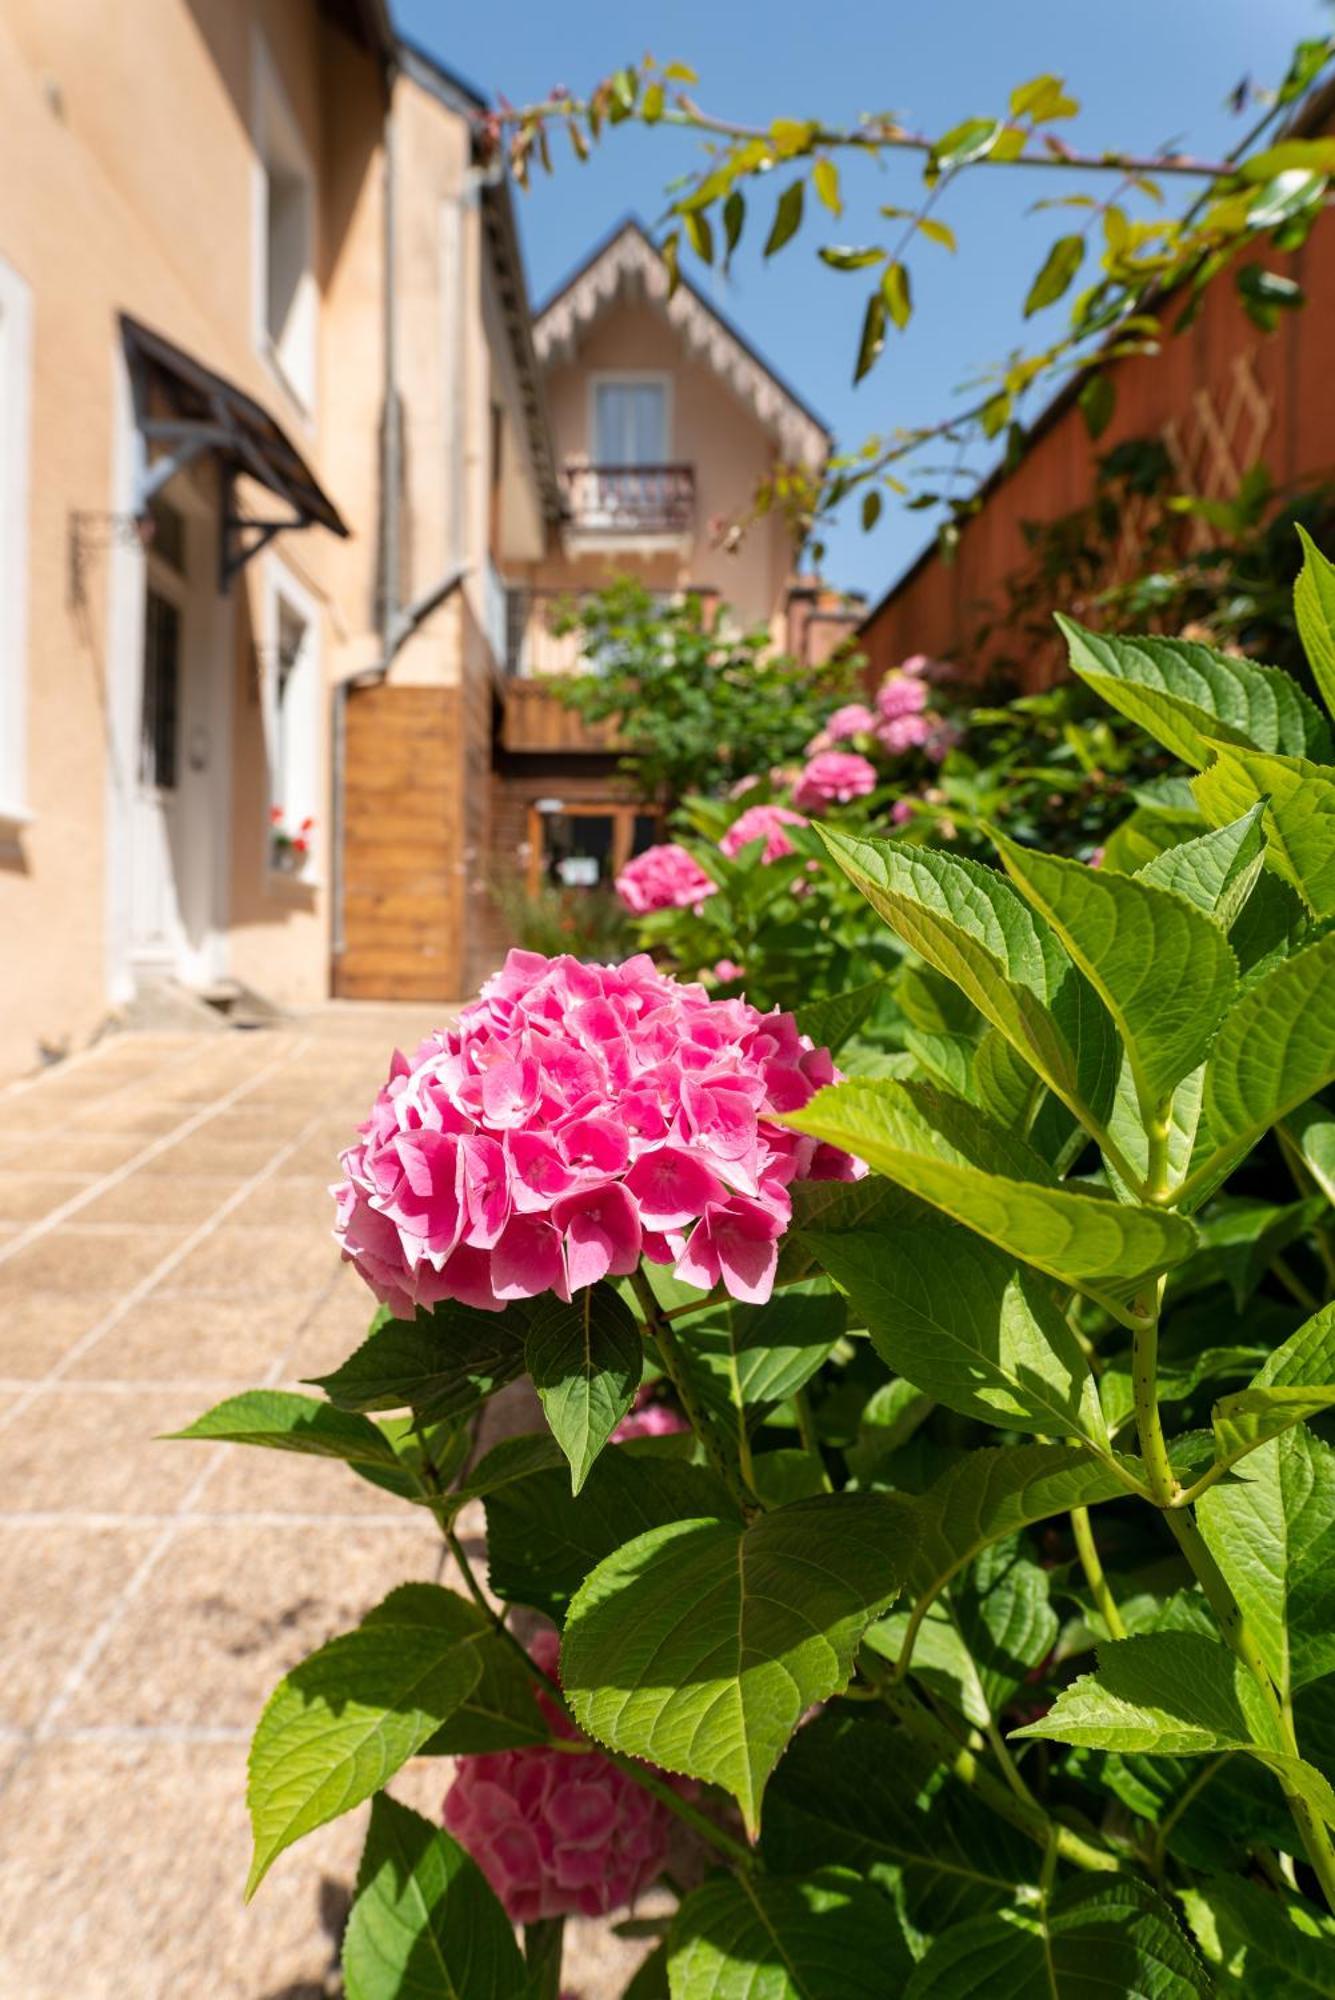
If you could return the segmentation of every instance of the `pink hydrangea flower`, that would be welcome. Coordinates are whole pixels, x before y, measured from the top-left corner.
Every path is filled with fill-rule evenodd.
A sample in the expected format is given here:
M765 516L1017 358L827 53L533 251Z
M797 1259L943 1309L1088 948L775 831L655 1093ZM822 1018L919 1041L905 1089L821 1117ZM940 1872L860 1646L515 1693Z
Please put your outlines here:
M802 772L793 793L795 807L807 812L821 812L833 803L847 803L869 794L875 789L877 778L875 767L865 758L855 753L829 751L813 756Z
M643 1389L637 1395L637 1406L621 1420L611 1433L611 1442L618 1443L641 1437L658 1437L689 1432L690 1425L684 1416L670 1405L661 1401L648 1400Z
M692 908L698 912L707 898L716 892L717 886L686 849L675 843L654 845L629 861L615 879L616 892L625 906L633 912L641 915L666 908Z
M877 691L876 706L878 716L884 721L921 711L927 707L928 693L923 681L908 674L901 670L888 674Z
M730 958L720 958L712 968L712 975L719 983L730 983L745 977L745 968Z
M822 729L806 747L808 757L826 750L861 734L868 734L875 730L876 717L866 705L857 703L843 705L831 714Z
M341 1156L346 1179L336 1187L336 1239L377 1296L400 1318L449 1298L486 1310L550 1291L562 1298L601 1279L629 1274L643 1257L676 1267L686 1282L725 1286L738 1299L761 1303L770 1295L780 1239L792 1215L788 1184L802 1178L852 1178L856 1163L774 1123L772 1115L799 1107L836 1075L829 1053L800 1034L791 1015L760 1012L742 999L711 999L703 986L676 982L641 954L618 966L598 966L516 950L453 1025L430 1036L410 1062L398 1053L357 1143Z
M666 1862L674 1817L667 1808L596 1750L577 1755L545 1746L460 1757L443 1808L443 1824L478 1864L514 1924L521 1925L570 1914L598 1917L632 1904L657 1877ZM579 1732L540 1688L537 1699L553 1735L580 1741ZM554 1672L559 1648L555 1633L542 1633L531 1647L532 1656L547 1672Z
M806 825L807 821L803 815L780 805L767 804L749 808L726 830L719 842L720 850L731 859L750 842L763 837L765 842L761 860L768 864L791 855L794 851L791 841L783 831L784 825Z
M891 810L890 817L893 824L897 826L902 826L911 822L915 816L913 804L907 799L900 799L895 802Z

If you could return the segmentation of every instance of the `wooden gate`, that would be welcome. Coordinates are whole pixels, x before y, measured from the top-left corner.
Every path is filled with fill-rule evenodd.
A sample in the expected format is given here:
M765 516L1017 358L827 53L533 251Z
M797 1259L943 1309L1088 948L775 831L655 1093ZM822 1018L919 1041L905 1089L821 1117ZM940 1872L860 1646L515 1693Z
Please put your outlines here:
M345 710L342 819L342 949L334 954L333 989L338 997L398 1001L458 999L462 991L462 770L458 693L451 688L381 684L348 691Z

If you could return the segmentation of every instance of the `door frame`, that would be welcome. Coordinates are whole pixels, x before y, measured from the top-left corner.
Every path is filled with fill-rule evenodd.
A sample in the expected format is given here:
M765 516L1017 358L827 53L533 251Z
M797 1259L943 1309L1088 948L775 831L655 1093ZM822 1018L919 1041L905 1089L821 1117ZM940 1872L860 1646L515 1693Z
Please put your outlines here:
M632 855L635 819L642 817L662 818L661 808L633 800L584 800L562 802L559 809L543 813L536 802L529 803L527 817L528 865L526 887L530 898L536 898L541 892L544 880L543 821L553 818L610 818L613 822L611 869L613 881L622 870Z

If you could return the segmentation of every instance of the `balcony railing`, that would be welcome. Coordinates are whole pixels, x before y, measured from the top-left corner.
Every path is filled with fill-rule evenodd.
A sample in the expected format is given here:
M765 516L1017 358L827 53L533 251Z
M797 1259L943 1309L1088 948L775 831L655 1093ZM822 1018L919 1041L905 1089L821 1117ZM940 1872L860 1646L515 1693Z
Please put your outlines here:
M677 534L689 531L694 520L695 502L694 468L688 464L652 466L567 465L564 476L566 502L571 523L580 532L620 535Z

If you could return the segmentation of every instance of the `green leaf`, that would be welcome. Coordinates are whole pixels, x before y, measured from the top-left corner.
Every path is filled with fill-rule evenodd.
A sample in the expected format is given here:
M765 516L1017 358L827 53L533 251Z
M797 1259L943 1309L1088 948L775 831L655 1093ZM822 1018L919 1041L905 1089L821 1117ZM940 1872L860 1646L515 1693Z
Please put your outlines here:
M861 381L875 364L883 351L886 333L887 316L884 295L879 288L869 295L863 321L853 379L855 384Z
M839 866L889 926L934 969L952 981L1066 1104L1102 1116L1112 1102L1121 1057L1109 1016L1053 932L997 871L929 849L906 847L903 843L863 839L822 827L820 835Z
M716 1877L688 1895L675 1914L669 1938L668 1974L671 2000L722 2000L729 1995L761 2000L880 2000L907 1977L914 1961L891 1903L848 1872L826 1867L801 1879L780 1879L749 1874Z
M1193 792L1204 816L1217 827L1261 801L1265 802L1265 826L1268 838L1267 861L1293 886L1317 918L1335 917L1335 771L1302 758L1275 755L1223 743L1212 745L1215 755L1211 766L1193 782Z
M945 171L971 164L987 156L994 148L1003 131L1002 122L992 119L975 118L963 122L950 130L937 141L931 157L938 168Z
M546 1431L520 1434L501 1440L477 1462L465 1483L444 1497L452 1513L456 1514L472 1500L482 1499L514 1481L523 1479L535 1473L562 1466L566 1461L557 1441Z
M806 1003L795 1010L795 1017L800 1031L808 1036L816 1047L826 1047L835 1055L872 1016L886 994L886 982L878 978L845 992Z
M1305 1234L1326 1206L1321 1197L1279 1205L1243 1196L1223 1196L1212 1204L1209 1216L1199 1224L1204 1248L1178 1276L1184 1285L1216 1275L1229 1285L1237 1312L1242 1313L1276 1258L1292 1243Z
M339 1409L363 1412L411 1408L427 1422L466 1413L525 1370L524 1344L532 1309L531 1301L516 1302L501 1313L488 1313L451 1301L429 1310L419 1310L414 1321L387 1320L372 1331L365 1342L333 1374L312 1379Z
M1302 1996L1320 1996L1320 2000L1335 2000L1335 1921L1308 1901L1239 1877L1218 1876L1179 1889L1178 1894L1198 1943L1218 1983L1218 1992L1242 2000L1302 2000Z
M377 1792L466 1698L479 1679L480 1663L473 1642L488 1626L475 1606L434 1585L407 1584L391 1592L355 1629L328 1642L281 1681L264 1708L251 1745L247 1797L256 1847L246 1893L252 1895L277 1855L299 1838Z
M724 228L725 260L730 259L742 234L746 211L745 199L740 189L734 188L728 194L723 204L722 215Z
M1008 1178L994 1161L980 1167L961 1147L957 1133L948 1137L938 1129L940 1099L935 1107L925 1087L887 1081L845 1083L822 1089L799 1111L783 1115L782 1124L842 1147L1007 1252L1068 1284L1080 1287L1125 1320L1127 1302L1148 1279L1186 1257L1197 1239L1190 1223L1165 1211L1116 1202L1027 1179ZM977 1141L987 1137L980 1114L974 1114Z
M1171 848L1136 871L1137 879L1186 898L1228 933L1246 903L1262 867L1265 845L1263 820L1264 806L1259 802L1240 818L1225 826Z
M1299 524L1297 531L1303 548L1304 560L1294 588L1295 613L1305 653L1328 711L1335 715L1335 567L1317 548L1303 527Z
M760 1516L748 1526L711 1519L679 1521L629 1541L588 1577L570 1606L562 1649L561 1677L575 1717L585 1732L611 1747L729 1789L754 1834L766 1781L807 1708L847 1685L860 1633L899 1592L908 1560L904 1509L879 1495L838 1494L800 1502Z
M925 1492L910 1501L918 1544L909 1581L911 1592L920 1605L935 1598L957 1573L988 1547L1050 1516L1123 1496L1128 1488L1114 1465L1097 1460L1085 1449L1069 1445L1033 1444L970 1451L948 1468Z
M1335 1113L1318 1100L1313 1100L1286 1115L1281 1122L1282 1133L1297 1149L1303 1165L1328 1203L1335 1205Z
M904 330L912 317L912 301L910 277L907 268L896 259L886 263L880 282L881 292L889 317L897 329Z
M853 271L867 268L880 262L885 254L882 248L874 246L861 247L828 245L820 247L818 254L822 261L832 268L843 271Z
M630 1410L641 1378L644 1352L637 1322L615 1290L606 1282L584 1287L569 1304L553 1297L544 1299L530 1326L526 1344L526 1362L549 1425L570 1462L572 1490L577 1495L613 1429Z
M1087 376L1079 392L1078 403L1090 438L1096 440L1103 434L1112 418L1116 405L1116 388L1110 373L1099 371Z
M1092 633L1059 613L1056 620L1069 644L1071 668L1114 708L1146 729L1171 752L1199 771L1205 766L1220 741L1288 755L1326 760L1331 754L1330 730L1318 709L1286 673L1193 642L1152 637L1125 638ZM1215 824L1236 817L1252 803L1250 798Z
M276 1390L252 1390L225 1400L170 1437L239 1443L332 1458L355 1464L378 1465L398 1469L399 1462L390 1439L371 1421L294 1393Z
M843 205L841 200L839 171L835 161L827 156L821 156L812 168L812 180L819 198L830 213L837 217L842 214Z
M1200 1529L1232 1591L1258 1648L1283 1697L1335 1669L1335 1453L1300 1426L1251 1450L1230 1474L1202 1494L1196 1506Z
M1335 932L1280 963L1241 995L1224 1018L1205 1070L1202 1128L1188 1185L1211 1186L1275 1123L1335 1079Z
M1208 2000L1214 1988L1166 1904L1146 1885L1127 1875L1112 1882L1103 1876L1066 1883L1039 1905L1001 1912L960 1925L935 1941L904 1990L904 2000L1034 2000L1041 1994L1053 2000L1085 2000L1096 1992L1147 2000Z
M1201 1061L1237 982L1236 962L1221 929L1181 896L1147 885L1143 878L1127 877L1022 847L1000 834L993 835L1010 877L1053 928L1109 1010L1126 1047L1143 1104L1155 1106Z
M568 1602L591 1571L632 1536L673 1521L727 1510L727 1493L716 1476L703 1467L621 1445L609 1447L596 1462L577 1501L563 1469L537 1472L494 1489L485 1498L490 1585L500 1598L524 1603L559 1619Z
M1098 1646L1098 1673L1083 1675L1061 1692L1045 1716L1012 1732L1014 1737L1033 1737L1108 1750L1189 1756L1255 1748L1254 1737L1271 1735L1273 1728L1251 1673L1220 1641L1192 1631L1159 1631Z
M480 1667L479 1678L463 1702L421 1748L420 1756L472 1755L548 1742L551 1732L535 1698L535 1680L511 1644L496 1631L482 1633L473 1643Z
M950 1408L988 1423L1058 1436L1086 1436L1100 1450L1109 1446L1095 1385L1082 1351L1048 1285L1026 1266L1019 1266L974 1235L938 1221L873 1234L807 1235L824 1267L849 1296L856 1324L865 1325L876 1350L891 1369Z
M854 1871L902 1900L913 1926L930 1934L970 1917L1011 1903L1019 1886L1034 1882L1040 1858L1034 1846L999 1817L982 1807L965 1786L947 1773L935 1784L929 1757L882 1714L849 1713L847 1704L829 1708L798 1732L773 1777L767 1794L762 1850L767 1867L781 1874L798 1874L814 1855Z
M525 1988L525 1968L508 1919L477 1865L447 1833L386 1795L375 1797L343 1948L343 1976L347 2000L514 2000Z
M764 256L768 258L784 247L797 231L801 224L804 202L804 184L801 179L790 184L779 198L773 223L764 247Z
M1062 236L1054 241L1026 296L1023 310L1026 318L1060 299L1070 287L1084 259L1086 241L1081 234Z

